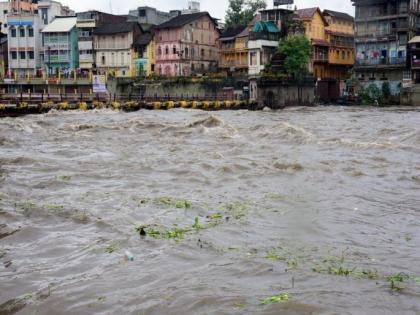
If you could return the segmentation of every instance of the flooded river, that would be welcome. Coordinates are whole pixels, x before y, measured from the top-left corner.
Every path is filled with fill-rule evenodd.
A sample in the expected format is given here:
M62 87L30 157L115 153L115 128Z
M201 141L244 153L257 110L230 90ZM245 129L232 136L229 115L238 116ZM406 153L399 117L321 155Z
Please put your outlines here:
M84 112L53 112L49 114L0 119L0 314L279 314L286 315L345 314L420 315L420 110L399 108L380 109L321 107L269 112L228 111L218 112L182 110L123 113L108 110Z

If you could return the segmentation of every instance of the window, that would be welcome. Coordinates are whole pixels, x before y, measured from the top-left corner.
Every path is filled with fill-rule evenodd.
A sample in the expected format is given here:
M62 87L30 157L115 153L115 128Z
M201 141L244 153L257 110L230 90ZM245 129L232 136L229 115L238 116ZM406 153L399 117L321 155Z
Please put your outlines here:
M13 51L12 53L11 51L11 58L14 60L18 59L17 58L17 52Z
M203 49L201 49L201 57L203 57L204 59L205 55L205 50Z
M165 49L165 54L168 55L169 55L169 48L167 45Z
M28 37L34 37L34 31L32 27L30 28L28 28Z
M160 46L158 48L158 55L161 56L162 54L162 50Z
M174 44L173 49L173 54L176 54L177 52L176 46Z
M184 51L185 58L188 58L189 54L189 52L188 48L185 48L185 53Z
M102 65L105 65L106 63L106 59L104 55L102 55L101 60Z
M21 37L25 37L25 30L22 26L20 29L19 27L19 36Z
M19 52L19 58L22 59L26 59L26 52L22 51L24 52L20 51L22 52Z
M250 55L250 65L252 66L257 65L257 53L255 52L251 52Z
M29 51L28 54L28 58L31 60L35 59L34 58L34 52L33 51Z
M16 37L16 30L13 26L11 29L11 37L14 38Z

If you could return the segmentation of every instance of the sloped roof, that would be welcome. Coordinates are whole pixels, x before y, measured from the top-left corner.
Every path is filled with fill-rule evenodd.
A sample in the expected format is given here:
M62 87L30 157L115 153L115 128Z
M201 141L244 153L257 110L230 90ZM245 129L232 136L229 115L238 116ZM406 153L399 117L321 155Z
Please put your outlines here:
M311 20L317 11L319 13L321 17L325 24L326 25L328 25L327 21L326 21L324 16L321 11L318 7L313 7L315 8L308 8L304 9L296 10L296 14L298 15L299 19L306 20Z
M101 26L95 29L94 32L95 35L109 35L116 34L127 33L132 32L136 25L138 25L141 29L141 26L136 22L122 22L120 23L108 23Z
M234 38L237 36L247 28L246 24L241 26L239 26L232 28L230 28L226 30L221 34L220 39L220 40Z
M75 17L57 17L41 31L43 32L41 33L56 33L60 32L61 33L65 33L69 32L76 26L77 18Z
M329 10L324 10L323 13L323 15L329 15L336 18L349 21L354 22L354 17L346 13L342 12L335 11Z
M297 10L296 12L299 17L299 18L304 19L312 19L313 15L315 14L318 9L317 7L313 7L315 8L311 8L301 9Z
M207 16L214 22L215 22L208 12L200 12L196 13L188 14L183 14L179 15L164 23L157 26L157 29L163 29L167 28L168 29L175 28L179 28L196 20L202 17Z
M146 46L152 41L153 37L154 36L150 33L142 33L137 39L135 43L138 46Z
M407 43L412 44L420 43L420 36L416 36L414 37Z

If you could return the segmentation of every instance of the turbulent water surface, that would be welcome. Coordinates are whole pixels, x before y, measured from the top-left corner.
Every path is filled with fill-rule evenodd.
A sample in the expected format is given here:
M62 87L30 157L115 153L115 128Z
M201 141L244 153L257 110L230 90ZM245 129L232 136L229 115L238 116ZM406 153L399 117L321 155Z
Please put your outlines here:
M190 110L123 112L110 111L72 112L0 119L0 314L300 314L390 314L419 315L420 308L420 109L312 108L270 112L229 111L212 113ZM127 259L126 251L132 252L134 261Z

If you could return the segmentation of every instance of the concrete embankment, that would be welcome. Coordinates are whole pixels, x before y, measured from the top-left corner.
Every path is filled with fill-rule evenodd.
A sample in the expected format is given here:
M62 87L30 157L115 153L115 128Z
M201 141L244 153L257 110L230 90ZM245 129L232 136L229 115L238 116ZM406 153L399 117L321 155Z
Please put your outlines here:
M257 105L246 101L234 100L236 101L166 101L162 102L158 101L151 102L139 101L132 101L120 102L116 101L112 102L103 102L99 101L70 103L68 102L47 102L36 104L31 104L24 102L13 104L0 104L0 117L9 116L17 116L29 114L37 114L49 112L51 110L58 110L62 111L71 110L86 110L109 108L116 110L128 111L137 111L142 109L153 110L169 110L175 108L198 109L211 111L220 110L237 110L241 109L258 110Z

